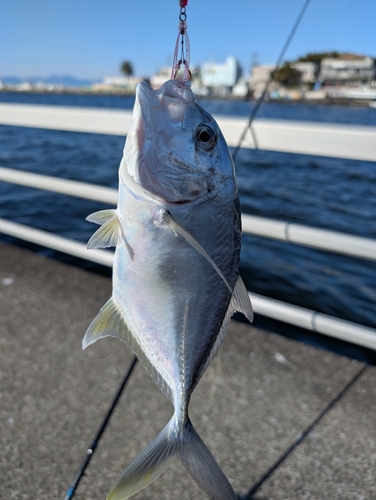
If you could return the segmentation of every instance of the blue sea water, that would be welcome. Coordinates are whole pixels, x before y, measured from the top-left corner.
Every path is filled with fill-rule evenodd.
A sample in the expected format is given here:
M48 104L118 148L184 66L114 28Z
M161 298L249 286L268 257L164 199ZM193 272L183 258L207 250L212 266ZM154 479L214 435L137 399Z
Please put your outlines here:
M236 159L236 167L242 211L246 213L305 224L375 239L376 235L376 163L369 162L241 149ZM268 239L244 235L241 258L241 269L248 290L376 328L376 262L346 257ZM0 166L67 178L113 187L117 187L117 173L125 138L114 136L46 130L18 127L0 126ZM88 214L105 207L92 202L0 182L0 217L26 224L85 242L89 239L94 229L85 219ZM265 103L260 110L258 117L376 126L376 109L331 105L311 105L287 103ZM132 109L134 97L114 96L12 94L0 94L0 102L117 108ZM201 100L200 104L212 114L243 116L249 115L252 104L238 101Z

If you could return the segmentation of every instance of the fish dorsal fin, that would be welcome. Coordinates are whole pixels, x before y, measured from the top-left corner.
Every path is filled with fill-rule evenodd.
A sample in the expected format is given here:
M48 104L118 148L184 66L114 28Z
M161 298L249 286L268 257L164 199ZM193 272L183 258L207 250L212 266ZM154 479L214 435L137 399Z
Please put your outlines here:
M90 214L86 219L87 221L95 223L99 225L102 225L117 214L115 209L105 209L107 210L103 210Z
M225 277L213 260L205 250L195 238L185 229L173 219L171 215L168 211L164 211L162 217L162 224L160 225L166 224L173 230L186 240L195 250L205 258L214 269L224 282L231 293L233 293L233 291Z
M253 320L253 310L250 298L248 292L244 283L241 277L239 276L236 283L233 294L235 301L235 307L236 307L234 312L240 312L248 319L251 324Z
M106 210L97 212L90 215L86 220L102 225L91 237L87 245L87 249L104 248L115 246L118 244L120 233L121 232L120 225L116 210Z
M217 353L223 341L230 319L235 312L242 312L251 323L253 319L253 311L249 296L243 281L241 277L239 276L236 283L233 294L227 309L218 334L213 346L205 363L202 367L194 384L193 390Z
M161 390L167 397L171 399L172 393L170 386L162 376L151 363L136 338L128 324L123 312L116 300L112 296L101 309L90 325L83 339L82 344L83 349L100 339L109 336L118 338L124 341L134 352L150 374Z

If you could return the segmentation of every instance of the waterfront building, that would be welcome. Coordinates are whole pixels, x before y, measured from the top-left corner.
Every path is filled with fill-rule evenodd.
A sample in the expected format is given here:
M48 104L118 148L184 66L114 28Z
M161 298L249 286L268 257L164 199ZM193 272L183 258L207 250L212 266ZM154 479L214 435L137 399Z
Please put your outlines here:
M201 79L202 85L210 89L210 92L221 95L229 95L237 82L241 76L241 68L236 58L231 56L226 58L225 62L220 64L211 62L205 63L202 64L200 69L201 73Z
M318 79L321 84L325 86L334 86L343 85L356 86L368 84L375 80L376 70L375 60L370 57L364 57L360 56L346 59L342 58L324 58L321 62L319 77Z
M153 89L158 89L167 81L171 78L171 66L164 66L159 69L158 72L151 76L150 80L150 84Z
M309 84L314 83L317 79L318 72L319 68L318 64L314 62L294 62L296 63L291 63L291 67L295 69L300 72L300 79L301 83L305 84Z
M257 99L264 90L267 84L271 78L272 73L276 68L276 66L272 64L267 64L265 65L255 65L252 67L251 74L249 80L249 89ZM270 90L274 90L275 84L274 87Z
M129 90L134 91L138 83L144 79L134 76L108 76L104 78L102 86L105 88L120 88Z

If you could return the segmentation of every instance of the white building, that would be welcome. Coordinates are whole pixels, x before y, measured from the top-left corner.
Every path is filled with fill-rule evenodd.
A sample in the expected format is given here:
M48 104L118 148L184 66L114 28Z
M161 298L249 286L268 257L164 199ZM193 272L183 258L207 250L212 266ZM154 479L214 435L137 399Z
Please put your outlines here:
M225 63L219 64L210 62L201 64L201 81L204 86L214 90L225 89L231 90L241 76L241 68L236 58L230 56L226 58Z
M129 90L134 91L137 85L143 78L132 76L108 76L104 78L104 79L102 84L98 84L97 87L102 86L102 88L123 88Z
M171 78L171 73L172 71L171 66L164 66L155 74L151 76L150 80L150 84L153 89L158 89L167 81Z
M253 65L251 73L249 80L249 87L256 97L261 94L264 90L271 77L272 73L276 68L276 66L271 64L264 65Z
M320 82L325 85L341 85L345 84L356 85L367 84L371 82L375 79L375 60L370 57L358 57L360 58L348 59L325 58L321 61L321 65L319 77Z
M318 64L314 62L298 62L290 64L292 65L290 66L300 72L301 76L300 75L300 79L302 83L311 83L315 82L317 78L318 68Z

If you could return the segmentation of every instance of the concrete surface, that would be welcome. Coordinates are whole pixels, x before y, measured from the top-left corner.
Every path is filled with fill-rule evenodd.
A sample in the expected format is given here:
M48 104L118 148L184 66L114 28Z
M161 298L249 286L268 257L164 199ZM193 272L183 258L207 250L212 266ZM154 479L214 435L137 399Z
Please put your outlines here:
M63 498L133 357L126 345L115 339L105 339L82 351L81 340L89 324L111 293L110 279L57 262L18 248L0 244L0 499L50 499ZM192 420L201 436L225 471L237 492L245 495L328 406L338 394L363 368L363 364L232 321L223 347L195 391L191 407ZM376 499L375 463L376 459L376 367L367 367L365 371L252 496L254 500L333 499ZM171 416L171 406L142 367L138 364L74 498L78 500L104 499L121 472L157 434ZM133 497L137 500L156 499L206 499L180 463L176 463L149 487Z

